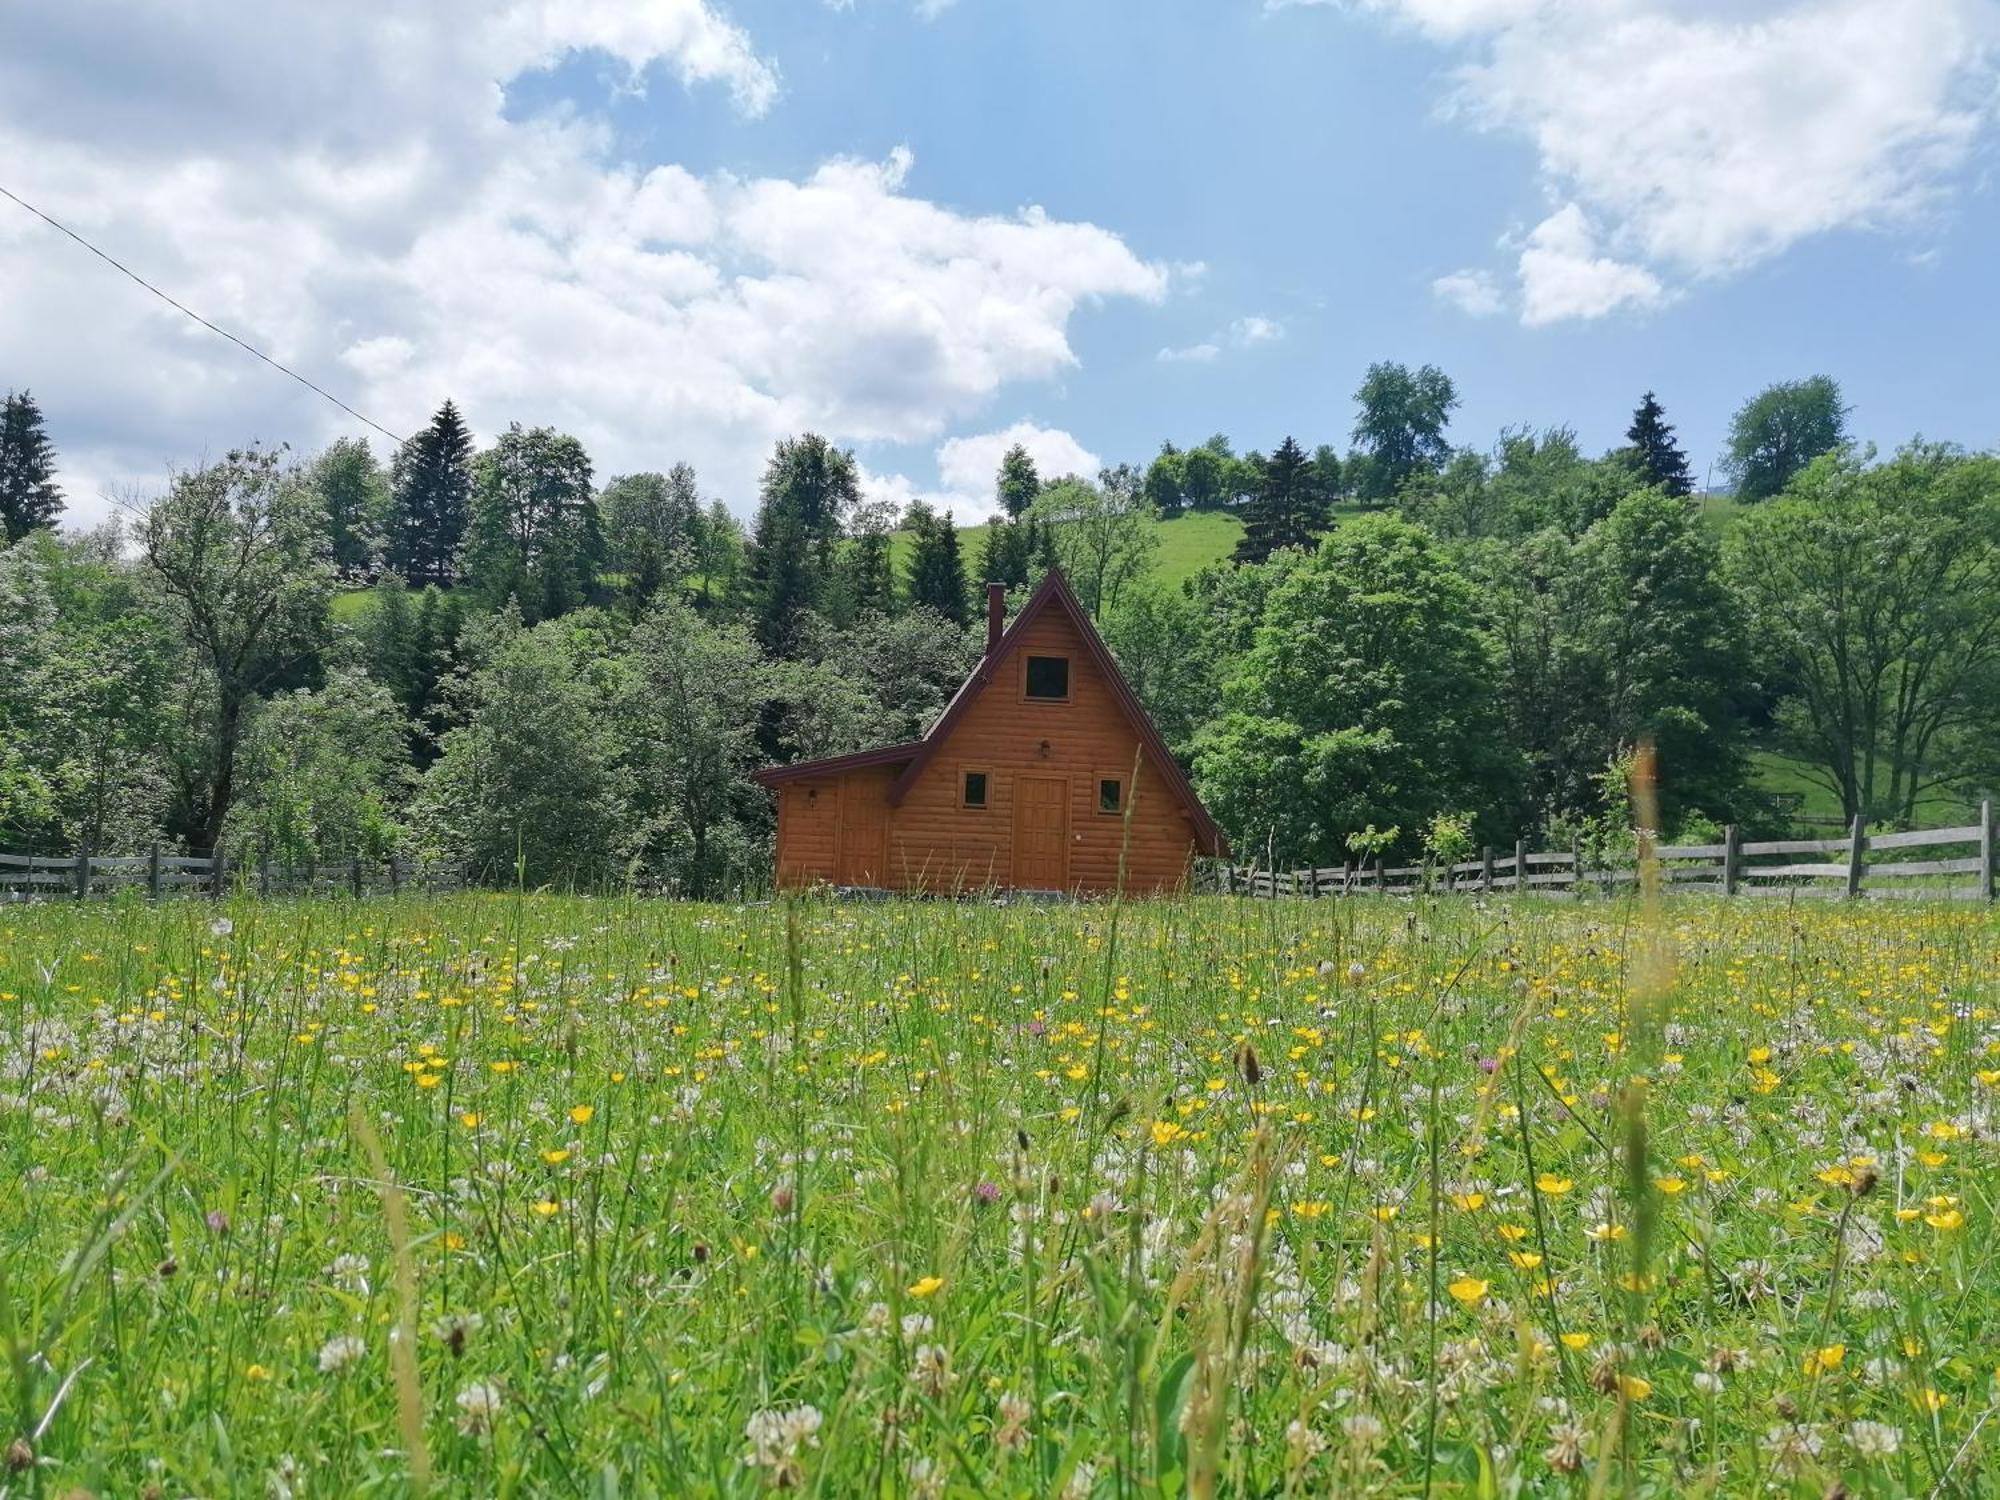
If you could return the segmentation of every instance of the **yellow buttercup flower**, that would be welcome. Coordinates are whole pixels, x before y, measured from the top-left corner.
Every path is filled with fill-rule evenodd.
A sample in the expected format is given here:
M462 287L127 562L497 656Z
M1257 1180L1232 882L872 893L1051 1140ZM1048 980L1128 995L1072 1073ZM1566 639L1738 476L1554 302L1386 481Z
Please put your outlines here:
M909 1296L921 1300L930 1298L942 1289L945 1284L943 1278L933 1275L922 1277L906 1289Z

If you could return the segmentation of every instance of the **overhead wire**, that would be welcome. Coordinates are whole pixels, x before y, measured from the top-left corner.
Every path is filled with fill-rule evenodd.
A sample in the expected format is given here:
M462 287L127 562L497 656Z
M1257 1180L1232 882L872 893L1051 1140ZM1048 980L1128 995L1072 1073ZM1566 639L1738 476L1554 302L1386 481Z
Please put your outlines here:
M190 319L290 378L400 446L404 439L295 370L196 312L97 246L76 231L1 184L0 194L64 235L141 287Z

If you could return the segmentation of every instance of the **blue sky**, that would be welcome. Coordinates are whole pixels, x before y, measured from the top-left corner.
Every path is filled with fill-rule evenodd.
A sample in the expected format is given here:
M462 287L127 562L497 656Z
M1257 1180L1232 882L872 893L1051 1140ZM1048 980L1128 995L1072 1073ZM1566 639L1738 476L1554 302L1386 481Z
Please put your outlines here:
M1990 180L2000 15L1994 0L1148 0L850 1L437 1L415 22L392 6L237 5L194 0L174 13L82 0L59 15L32 14L0 70L0 153L9 181L220 322L286 358L394 431L409 432L448 393L487 435L512 419L579 430L605 474L692 458L711 490L745 511L772 436L810 425L856 447L881 497L936 496L974 520L999 446L1024 436L1050 466L1130 459L1222 429L1244 447L1348 440L1353 390L1371 359L1438 363L1464 395L1454 437L1485 448L1504 425L1571 423L1590 449L1616 443L1641 392L1658 391L1701 473L1737 404L1768 381L1825 372L1844 382L1858 435L1890 446L1919 432L1980 447L2000 443L2000 301L1991 288L2000 217ZM170 313L0 203L0 304L0 385L34 387L48 411L78 516L251 436L308 449L357 425Z

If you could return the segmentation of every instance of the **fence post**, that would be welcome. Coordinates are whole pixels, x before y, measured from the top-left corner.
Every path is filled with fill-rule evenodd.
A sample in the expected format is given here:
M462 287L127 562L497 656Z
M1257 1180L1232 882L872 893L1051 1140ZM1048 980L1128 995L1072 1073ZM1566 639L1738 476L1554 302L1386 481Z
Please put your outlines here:
M258 890L260 899L268 899L271 888L271 877L272 859L268 847L260 854L258 866Z
M1492 846L1484 846L1482 852L1481 891L1490 895L1494 887L1495 875L1495 858Z
M391 892L392 896L400 893L401 880L397 854L391 853L387 858L387 869Z
M89 894L91 858L88 842L80 840L75 858L74 873L74 893L77 899L83 899Z
M148 866L148 885L149 899L155 903L160 900L162 891L162 866L161 845L156 839L150 846Z
M1580 896L1585 888L1585 872L1582 847L1580 836L1573 836L1570 851L1572 862L1572 879L1574 888Z
M1728 897L1737 895L1740 881L1742 852L1742 840L1739 826L1732 823L1725 828L1723 864L1723 894Z
M1979 859L1980 863L1980 900L1991 903L1995 898L1996 862L1995 814L1993 801L1989 798L1982 801L1980 811Z
M350 882L352 895L356 898L362 897L364 882L362 862L358 854L351 859Z
M221 900L225 892L228 870L228 865L225 847L219 840L212 851L211 870L211 899Z
M1378 854L1375 859L1376 886L1378 893L1386 892L1387 888L1384 857Z
M1851 832L1846 887L1846 894L1850 899L1861 895L1863 879L1863 859L1867 846L1863 817L1858 813L1854 819Z
M1514 889L1517 896L1527 889L1527 847L1525 839L1517 839L1514 848Z

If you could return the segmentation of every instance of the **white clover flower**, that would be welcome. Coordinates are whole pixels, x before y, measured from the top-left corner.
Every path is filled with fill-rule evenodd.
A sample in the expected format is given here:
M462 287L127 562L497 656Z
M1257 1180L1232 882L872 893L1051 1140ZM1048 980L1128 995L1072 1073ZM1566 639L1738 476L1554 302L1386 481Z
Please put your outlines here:
M1901 1434L1899 1429L1889 1424L1866 1420L1856 1420L1846 1428L1847 1441L1857 1457L1867 1460L1879 1460L1894 1456L1900 1449Z
M338 1374L362 1358L366 1351L366 1346L359 1337L352 1335L339 1335L327 1341L321 1348L318 1355L318 1368L324 1374Z
M501 1391L491 1382L479 1381L468 1385L457 1394L455 1401L460 1413L457 1422L460 1433L469 1436L479 1436L490 1432L503 1403Z

